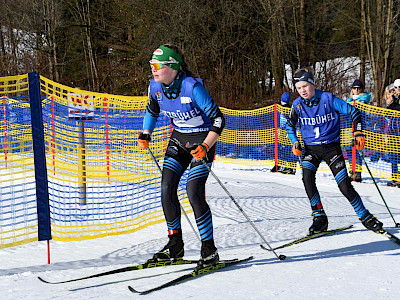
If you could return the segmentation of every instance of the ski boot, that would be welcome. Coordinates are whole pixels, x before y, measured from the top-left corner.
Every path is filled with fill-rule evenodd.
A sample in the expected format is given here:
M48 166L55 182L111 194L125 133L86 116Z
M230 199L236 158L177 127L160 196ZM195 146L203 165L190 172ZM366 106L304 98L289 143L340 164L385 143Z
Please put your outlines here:
M290 168L285 168L287 167L283 168L282 170L279 170L280 173L285 174L295 175L295 170Z
M202 241L201 252L201 257L198 263L198 267L203 267L216 264L219 262L219 255L213 239L205 241Z
M365 227L370 230L376 232L383 230L383 223L381 222L374 216L367 211L365 215L364 216L360 218L360 220Z
M319 233L327 230L328 226L328 220L326 215L324 211L322 210L320 211L315 212L312 214L313 218L313 223L309 229L309 235L311 235Z
M394 187L399 187L400 189L400 181L397 181L393 180L387 183L387 186Z
M182 233L181 229L178 230L171 230L173 234L169 235L168 234L169 240L169 242L165 245L163 249L158 252L154 254L153 259L158 261L162 260L181 259L184 255L184 245L182 237Z

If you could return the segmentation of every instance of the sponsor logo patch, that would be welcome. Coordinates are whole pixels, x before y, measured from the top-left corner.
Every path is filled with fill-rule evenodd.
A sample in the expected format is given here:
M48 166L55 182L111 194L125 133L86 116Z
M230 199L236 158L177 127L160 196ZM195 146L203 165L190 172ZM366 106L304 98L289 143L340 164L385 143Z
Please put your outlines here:
M181 103L183 104L187 103L191 103L192 101L190 97L184 97L184 96L179 99L181 99Z
M159 49L156 49L153 53L153 54L158 55L162 55L163 54L163 50L158 48Z
M304 161L311 161L312 159L312 155L308 155L304 157Z
M178 147L174 145L173 145L169 147L168 147L166 151L166 155L170 156L174 156L178 154Z
M335 166L336 169L340 169L344 166L344 162L342 161L340 162L338 162Z

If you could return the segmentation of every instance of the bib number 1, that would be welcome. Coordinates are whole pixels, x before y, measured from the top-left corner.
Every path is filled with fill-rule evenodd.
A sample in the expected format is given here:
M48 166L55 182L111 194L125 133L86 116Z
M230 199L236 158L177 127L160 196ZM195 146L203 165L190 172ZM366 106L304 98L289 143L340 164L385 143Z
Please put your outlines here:
M315 135L314 139L315 137L315 139L319 138L320 134L320 132L319 127L315 127L313 130Z

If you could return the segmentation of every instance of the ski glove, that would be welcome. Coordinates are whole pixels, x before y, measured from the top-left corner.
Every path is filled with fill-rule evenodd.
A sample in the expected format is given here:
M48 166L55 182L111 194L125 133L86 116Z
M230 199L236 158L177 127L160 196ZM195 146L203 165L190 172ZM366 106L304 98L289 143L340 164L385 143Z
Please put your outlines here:
M297 156L301 156L302 154L302 148L301 144L297 141L293 144L292 150L293 154Z
M206 155L209 150L209 146L206 143L202 142L204 143L198 145L190 152L193 157L197 160L201 160L206 157Z
M149 143L151 140L151 136L150 134L141 132L139 135L138 140L138 144L141 149L147 149L149 147Z
M360 151L360 150L364 149L365 145L365 135L361 132L363 131L356 131L355 133L354 131L353 142L353 146L356 146L356 149Z

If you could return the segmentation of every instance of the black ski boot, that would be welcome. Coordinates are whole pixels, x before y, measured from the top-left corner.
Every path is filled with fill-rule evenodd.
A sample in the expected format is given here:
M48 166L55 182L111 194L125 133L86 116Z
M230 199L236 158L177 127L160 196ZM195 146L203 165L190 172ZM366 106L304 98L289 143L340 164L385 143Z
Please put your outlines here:
M202 241L201 252L201 257L198 263L199 266L204 266L211 265L215 264L219 262L219 255L213 239L205 241Z
M171 235L168 235L169 239L169 241L162 250L154 254L153 259L156 260L162 260L179 259L183 257L184 255L184 245L182 237L182 232L181 230L177 230L177 232Z
M309 235L311 235L319 233L327 230L328 226L328 220L326 215L324 211L322 210L323 211L314 212L312 215L314 216L313 219L313 223L311 227L309 229ZM321 215L315 216L317 214L323 214Z
M285 174L295 175L295 170L290 168L285 168L287 167L283 168L282 170L279 170L280 173Z
M376 232L383 230L383 223L381 222L374 216L367 211L367 212L364 216L360 218L360 220L365 227L370 230Z
M387 186L394 187L399 187L400 189L400 181L398 181L392 180L392 181L387 183Z

